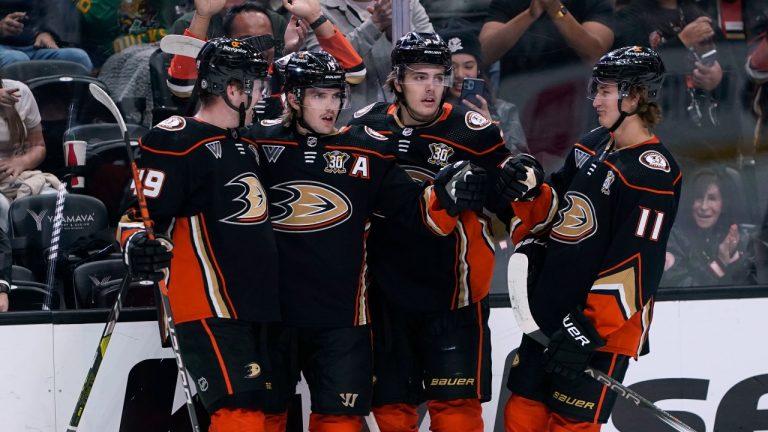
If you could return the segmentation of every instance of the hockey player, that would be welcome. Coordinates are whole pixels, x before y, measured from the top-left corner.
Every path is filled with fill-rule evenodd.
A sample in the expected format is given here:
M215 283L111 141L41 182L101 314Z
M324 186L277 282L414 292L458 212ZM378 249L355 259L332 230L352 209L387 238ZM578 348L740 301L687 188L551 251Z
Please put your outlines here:
M482 213L464 212L452 235L442 238L400 235L401 227L392 220L375 219L369 240L369 259L375 289L372 293L382 306L373 320L376 376L373 410L381 432L418 430L417 405L426 399L433 431L483 431L481 403L491 399L489 304L488 297L494 261L494 246L489 219ZM458 160L468 160L484 168L494 177L510 155L498 128L478 112L444 102L451 85L451 54L446 43L436 34L410 32L398 41L391 55L393 68L386 83L397 99L394 104L376 103L355 112L352 124L364 124L390 137L390 145L399 162L416 181L433 178L440 169ZM484 206L492 210L509 208L509 200L490 193Z
M149 211L158 232L167 235L152 241L148 239L140 222L130 212L120 226L127 264L137 278L159 280L170 264L167 284L181 352L201 400L211 417L210 432L233 431L265 431L265 412L284 412L285 406L273 407L271 403L285 400L285 386L274 380L267 342L272 323L280 320L277 277L277 248L268 215L266 196L258 166L256 148L239 138L237 128L259 98L267 73L268 63L250 44L237 39L219 38L205 44L197 58L201 106L194 117L173 116L155 126L140 142L141 158L137 160ZM173 242L173 258L168 251Z
M520 200L513 204L517 218L513 224L513 239L521 251L528 245L535 249L535 243L520 240L532 236L547 239L543 263L539 263L529 254L535 271L529 273L529 301L534 320L551 340L546 348L525 335L510 370L507 386L513 392L505 407L505 429L509 432L598 431L608 419L617 395L583 373L587 366L603 371L618 380L623 380L629 359L647 353L647 339L655 294L664 266L666 243L677 212L681 185L681 174L675 160L651 129L660 121L660 107L654 102L663 80L664 67L658 54L650 49L636 46L621 48L608 53L594 66L590 92L600 125L575 144L561 169L550 176L547 182L530 190L513 181L503 182L502 187L514 187ZM524 162L516 165L524 172L532 167ZM537 198L530 198L534 189L541 192Z
M481 205L484 193L484 177L472 173L467 162L452 163L437 176L434 186L422 187L414 183L396 163L387 138L367 127L357 126L336 129L334 125L348 95L343 71L338 62L327 53L297 52L277 63L284 64L284 90L288 108L283 118L275 121L263 120L244 137L245 141L259 146L259 153L269 186L268 195L272 206L271 219L276 235L281 264L280 286L284 324L296 333L298 364L309 385L312 410L308 430L341 432L362 430L362 417L370 412L373 379L368 289L367 249L366 242L374 212L397 221L404 236L409 231L425 236L446 235L452 231L457 221L456 215L464 209Z

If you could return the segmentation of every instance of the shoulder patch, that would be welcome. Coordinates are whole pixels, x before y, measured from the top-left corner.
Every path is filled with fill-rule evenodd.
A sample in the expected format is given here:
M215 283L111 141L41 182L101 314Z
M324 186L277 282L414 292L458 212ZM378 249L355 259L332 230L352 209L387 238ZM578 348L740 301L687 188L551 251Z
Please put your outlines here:
M274 126L282 123L282 119L280 118L276 118L278 119L265 119L260 121L261 126Z
M186 125L186 121L184 117L174 115L164 120L156 125L158 128L170 131L175 131L184 129Z
M354 119L355 118L359 118L361 117L370 111L376 104L376 102L373 103L360 109L353 114Z
M364 126L364 129L367 134L372 137L378 140L382 141L386 141L389 139L388 138L367 126Z
M465 115L465 122L467 126L471 129L476 130L481 130L491 125L493 123L481 114L475 111L468 111Z
M642 153L639 158L640 163L647 167L651 169L662 171L668 173L671 171L670 165L667 159L660 153L654 150L649 150Z

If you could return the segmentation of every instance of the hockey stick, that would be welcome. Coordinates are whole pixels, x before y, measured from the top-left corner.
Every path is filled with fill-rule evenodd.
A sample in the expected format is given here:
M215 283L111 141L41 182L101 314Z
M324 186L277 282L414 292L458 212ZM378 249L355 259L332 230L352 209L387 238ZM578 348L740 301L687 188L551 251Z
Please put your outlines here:
M169 54L186 56L187 57L196 58L199 52L205 43L204 41L188 36L171 34L163 37L160 41L160 47L162 51Z
M50 310L50 306L55 282L55 275L57 264L61 229L63 221L63 210L66 192L66 180L62 179L56 197L52 233L51 243L49 247L47 276L46 281L47 293L45 299L44 310Z
M541 331L532 316L528 300L527 282L528 268L528 257L521 253L514 253L510 258L507 271L508 288L512 310L518 324L525 333L541 345L548 346L549 338ZM587 367L584 373L604 385L624 399L648 411L666 424L681 432L696 432L695 430L667 412L663 410L636 392L610 376L599 370Z
M106 349L110 341L112 332L120 312L122 295L129 285L130 275L126 275L117 298L111 312L97 350L94 362L87 375L67 431L76 432ZM122 116L114 102L105 91L95 84L90 84L89 89L92 95L111 112L120 127L127 150L141 216L149 239L155 238L148 212L137 167L133 155L127 128ZM194 432L201 432L192 400L192 394L185 367L180 354L165 281L161 279L158 283L161 291L162 305L164 310L174 353L184 389L187 407Z

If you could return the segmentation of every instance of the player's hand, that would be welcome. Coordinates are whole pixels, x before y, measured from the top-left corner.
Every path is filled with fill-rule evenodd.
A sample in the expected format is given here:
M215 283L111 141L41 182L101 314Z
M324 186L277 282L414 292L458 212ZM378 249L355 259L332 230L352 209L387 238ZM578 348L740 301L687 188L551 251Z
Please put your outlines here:
M503 200L510 201L529 200L534 198L540 194L540 187L543 181L544 175L543 169L539 163L533 156L526 154L515 155L510 157L502 163L500 173L496 185L496 191Z
M283 0L283 5L287 11L310 24L319 18L322 14L319 0Z
M284 47L283 54L289 54L297 51L304 46L307 35L310 30L309 24L303 19L299 19L296 15L292 15L284 34Z
M605 345L605 341L598 333L588 318L584 316L581 310L577 309L564 317L562 321L562 327L553 334L544 354L545 371L558 374L570 379L576 379L584 373L595 350Z
M1 293L0 294L0 312L7 312L9 308L9 297L8 293L3 292Z
M456 216L463 211L468 209L481 211L484 203L487 178L485 170L466 161L460 161L444 167L437 173L434 184L434 189L438 200L442 208L446 210L451 216Z
M227 0L194 0L195 8L195 13L205 18L209 18L221 12L224 8L226 4Z
M531 0L530 4L527 10L531 17L535 20L541 16L545 10L545 8L541 1L542 0Z
M0 22L0 36L4 37L17 36L23 31L24 27L23 21L27 13L21 12L12 12L5 16Z
M688 24L678 33L678 37L686 47L692 47L714 36L714 31L712 27L712 19L706 16L701 16Z
M19 95L20 89L16 88L0 88L0 106L7 107L13 107L20 99Z
M475 96L480 103L478 106L470 102L466 99L462 99L462 104L470 109L478 112L484 116L484 117L490 121L493 121L488 104L487 100L480 95L479 94L475 95Z
M159 236L151 241L145 232L141 231L130 237L127 243L123 254L130 273L135 279L142 280L151 280L156 282L163 279L171 264L173 245L169 238Z
M50 33L46 32L40 32L36 37L34 43L34 47L40 49L46 48L51 49L58 49L59 47Z
M712 65L708 66L698 62L695 63L695 67L692 74L693 82L694 86L703 90L712 91L719 85L723 77L723 73L719 62L715 61Z

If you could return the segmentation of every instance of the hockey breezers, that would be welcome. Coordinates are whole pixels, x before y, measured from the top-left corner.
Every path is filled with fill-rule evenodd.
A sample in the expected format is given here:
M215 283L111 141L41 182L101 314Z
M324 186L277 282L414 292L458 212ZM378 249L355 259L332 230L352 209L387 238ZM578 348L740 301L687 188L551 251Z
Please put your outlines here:
M521 253L515 253L510 258L507 271L508 290L513 314L522 331L544 347L548 345L549 339L540 329L533 318L528 301L527 281L528 269L528 257ZM681 432L696 432L695 430L628 387L602 371L587 367L584 373L615 392L622 398L648 411L666 424Z
M69 432L76 431L80 421L110 340L122 306L122 298L125 294L130 283L130 275L125 275L119 293L111 311L97 349L93 364L88 372L67 430ZM114 102L106 92L96 85L90 83L89 88L92 95L112 113L122 132L128 155L136 194L142 219L147 235L151 239L155 238L154 232L148 212L140 178L131 147L128 132L123 118ZM175 324L172 317L169 298L165 281L161 279L158 283L161 292L162 306L164 310L170 338L185 394L187 407L192 427L194 432L201 432L192 398L191 388L188 379L186 369L182 360L175 331Z

